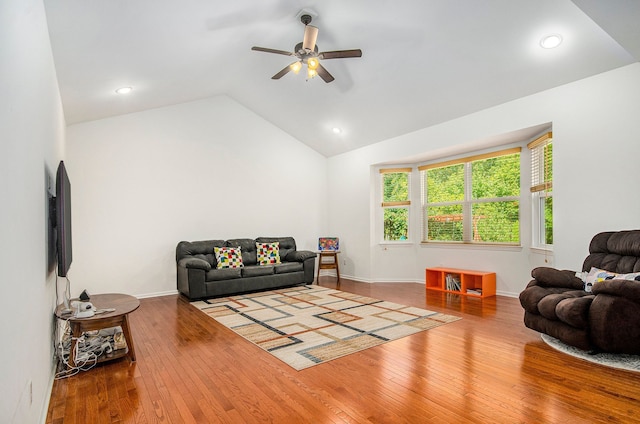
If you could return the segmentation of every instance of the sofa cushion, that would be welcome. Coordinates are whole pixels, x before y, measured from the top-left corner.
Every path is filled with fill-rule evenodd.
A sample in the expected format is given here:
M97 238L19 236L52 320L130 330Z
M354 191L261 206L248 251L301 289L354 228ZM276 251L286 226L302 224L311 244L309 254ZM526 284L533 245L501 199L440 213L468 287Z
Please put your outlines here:
M564 299L557 304L555 312L559 320L575 328L584 329L588 327L589 323L589 309L593 300L596 296L592 295L580 296L582 297Z
M582 271L588 271L594 267L618 273L625 273L640 272L640 230L629 230L627 231L603 232L594 236L589 246L589 254L583 264Z
M223 268L221 269L213 269L207 272L205 281L220 281L224 280L241 278L241 274L242 268Z
M241 238L237 239L230 239L226 241L227 247L235 247L239 246L241 248L243 264L246 266L253 265L257 265L256 244L256 240L247 238Z
M186 268L201 269L205 271L208 271L212 269L211 264L206 260L200 258L192 257L187 257L179 260L178 265Z
M538 310L541 315L550 320L563 320L558 314L558 305L562 302L568 300L575 300L576 298L580 298L588 294L586 292L579 290L569 290L562 293L555 293L549 294L540 300L538 304Z
M243 261L241 247L214 247L214 253L216 258L217 264L217 269L228 268L239 268L243 267Z
M548 267L537 267L532 270L531 275L536 280L538 284L542 286L567 288L582 289L584 286L584 282L576 276L574 271L564 270L560 270Z
M538 315L542 314L539 310L539 303L542 299L551 294L561 294L571 290L571 289L555 287L544 287L536 285L531 285L521 292L519 298L521 304L524 309L529 312Z
M299 262L286 262L279 264L275 265L275 273L277 274L281 274L293 272L303 271L303 263Z
M547 319L556 321L559 320L556 313L556 306L562 301L573 297L564 293L560 293L558 294L550 294L546 296L539 301L538 306L539 313Z
M208 240L206 241L197 241L193 242L183 241L179 242L176 251L176 257L177 261L185 257L194 257L205 260L213 267L216 267L216 262L214 252L214 247L226 247L226 240Z
M289 253L296 250L296 245L295 241L293 237L259 237L254 241L257 243L268 243L279 242L279 252L281 259L285 259Z
M288 254L285 259L288 261L297 262L302 262L306 260L306 259L313 258L317 257L317 253L303 250L304 251L293 251Z
M270 275L274 274L274 267L271 265L254 265L250 266L242 268L242 277L254 277L261 276Z
M270 243L256 243L257 259L258 265L266 265L282 263L279 252L279 242L274 242Z

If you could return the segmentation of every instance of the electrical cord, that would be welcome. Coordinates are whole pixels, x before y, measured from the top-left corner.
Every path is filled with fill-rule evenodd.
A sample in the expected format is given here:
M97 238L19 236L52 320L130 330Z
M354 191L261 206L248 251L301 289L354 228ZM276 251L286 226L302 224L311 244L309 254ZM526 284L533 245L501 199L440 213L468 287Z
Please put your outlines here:
M70 377L77 374L81 371L87 371L94 367L98 362L99 357L104 354L112 352L113 339L113 335L102 336L98 333L93 335L86 333L77 338L73 337L70 330L69 320L68 319L62 322L64 334L57 338L58 341L56 351L59 361L59 366L63 369L56 373L54 378L57 380ZM75 340L74 353L74 360L75 364L72 366L69 361L71 347ZM55 330L60 331L60 326Z
M57 319L54 335L54 350L58 359L58 366L61 370L57 372L54 377L56 380L70 377L77 374L81 371L87 371L94 367L98 362L99 357L106 353L111 353L114 348L114 334L100 334L100 332L93 334L85 333L77 338L73 337L69 320L73 315L69 315L66 319L62 318ZM65 275L66 284L63 301L66 309L70 308L70 279ZM57 270L56 273L56 305L60 305L59 280ZM74 345L74 365L72 366L69 361L71 346ZM115 309L107 308L95 312L100 313L112 312Z

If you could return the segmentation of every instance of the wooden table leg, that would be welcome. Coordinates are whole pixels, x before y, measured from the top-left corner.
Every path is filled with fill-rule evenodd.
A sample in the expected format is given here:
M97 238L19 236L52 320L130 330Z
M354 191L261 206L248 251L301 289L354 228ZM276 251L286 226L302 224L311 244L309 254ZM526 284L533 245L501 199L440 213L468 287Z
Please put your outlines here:
M130 333L130 328L128 320L128 313L123 316L122 326L123 334L125 338L127 344L128 350L128 355L130 358L131 362L136 362L136 358L134 344L133 339Z
M318 268L317 279L319 280L320 269L336 269L337 280L338 284L340 281L339 264L338 253L340 252L334 251L329 252L320 252L318 263ZM332 262L323 262L323 258L328 258L332 259Z
M71 342L69 355L68 362L68 368L75 368L76 366L75 359L76 351L78 340L78 338L82 336L82 331L80 323L75 322L71 324Z

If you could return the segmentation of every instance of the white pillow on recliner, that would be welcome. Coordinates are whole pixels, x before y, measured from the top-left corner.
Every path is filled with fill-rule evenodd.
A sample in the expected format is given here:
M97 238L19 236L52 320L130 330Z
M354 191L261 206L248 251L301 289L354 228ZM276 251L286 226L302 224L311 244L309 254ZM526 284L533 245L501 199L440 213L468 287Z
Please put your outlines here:
M635 273L621 274L616 273L592 267L586 277L586 284L594 284L602 281L614 279L619 279L640 281L640 272Z

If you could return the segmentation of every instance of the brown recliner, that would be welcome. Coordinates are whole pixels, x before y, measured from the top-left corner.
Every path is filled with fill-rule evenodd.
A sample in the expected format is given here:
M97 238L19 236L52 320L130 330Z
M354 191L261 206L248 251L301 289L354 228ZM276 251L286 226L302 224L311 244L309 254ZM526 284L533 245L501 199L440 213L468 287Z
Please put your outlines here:
M584 282L575 275L575 271L562 270L546 267L540 267L531 271L533 279L520 294L520 302L525 310L524 322L527 327L558 339L565 343L582 349L616 353L640 354L640 281L621 280L615 278L595 283L590 294L584 290ZM593 237L589 247L589 254L583 263L582 270L587 272L593 267L619 274L640 272L640 230L608 232L600 233Z

